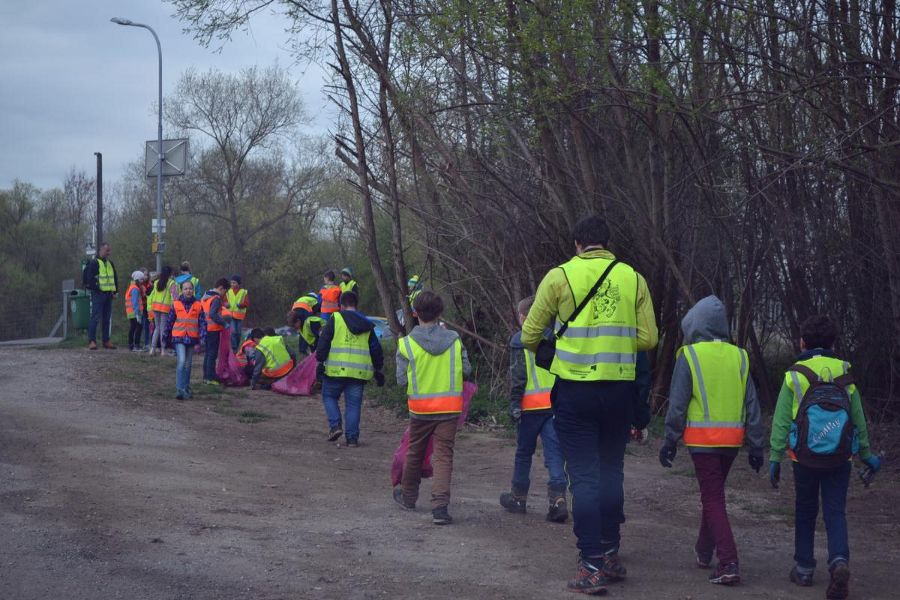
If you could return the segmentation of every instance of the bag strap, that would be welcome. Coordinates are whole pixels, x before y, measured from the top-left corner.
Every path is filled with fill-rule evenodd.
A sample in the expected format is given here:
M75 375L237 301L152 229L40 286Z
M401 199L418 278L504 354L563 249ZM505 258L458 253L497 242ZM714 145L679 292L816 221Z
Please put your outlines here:
M807 366L799 364L794 364L787 370L796 372L802 374L808 381L810 385L811 385L819 381L819 377L817 373Z
M602 285L608 275L615 265L619 263L619 259L614 259L603 272L597 281L588 293L579 304L573 312L556 333L554 338L558 339L562 337L571 322L575 320Z

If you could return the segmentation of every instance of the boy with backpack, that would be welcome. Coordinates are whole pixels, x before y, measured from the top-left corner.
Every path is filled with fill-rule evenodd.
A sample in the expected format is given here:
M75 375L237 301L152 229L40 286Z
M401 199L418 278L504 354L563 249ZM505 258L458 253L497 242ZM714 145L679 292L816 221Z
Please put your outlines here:
M841 600L848 597L850 576L848 531L846 517L846 503L850 477L852 455L856 454L875 473L881 468L881 459L871 453L865 416L860 395L853 381L850 364L836 356L832 349L837 336L836 324L826 315L813 315L801 324L800 355L788 370L776 404L771 433L769 478L772 486L777 489L780 480L781 460L786 451L793 463L795 498L795 565L789 573L790 581L800 586L811 586L815 568L814 541L820 493L828 544L828 562L830 581L826 591L826 599Z
M724 304L716 296L707 296L691 308L681 322L685 345L678 352L670 387L665 440L659 452L659 461L663 467L670 468L677 451L677 440L683 439L692 459L700 489L702 509L701 526L695 546L696 565L701 568L709 568L715 553L719 561L716 571L707 578L710 583L732 585L740 582L738 554L726 508L725 487L727 477L746 435L750 442L749 465L758 473L763 464L764 431L761 422L759 401L750 375L747 351L730 343L729 325Z
M539 436L542 442L545 466L549 473L547 491L549 507L545 520L564 524L568 517L566 498L567 479L562 454L554 427L550 396L550 391L556 379L550 372L536 365L534 354L521 343L521 330L510 339L510 416L516 424L517 442L511 490L500 495L500 505L511 513L525 513L530 481L530 471ZM517 307L520 326L525 320L534 300L533 296L520 301Z

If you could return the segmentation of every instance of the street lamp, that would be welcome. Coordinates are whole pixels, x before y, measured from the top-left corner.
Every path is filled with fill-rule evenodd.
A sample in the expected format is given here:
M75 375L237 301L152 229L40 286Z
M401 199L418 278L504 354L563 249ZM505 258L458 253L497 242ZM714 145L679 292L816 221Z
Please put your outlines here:
M134 22L130 20L116 17L111 19L111 22L121 25L139 27L149 30L155 39L158 51L159 64L158 91L158 147L157 200L157 225L158 243L156 255L156 270L158 274L162 271L163 213L163 206L162 183L164 154L162 140L162 114L163 110L162 97L162 60L161 45L157 34L150 26Z

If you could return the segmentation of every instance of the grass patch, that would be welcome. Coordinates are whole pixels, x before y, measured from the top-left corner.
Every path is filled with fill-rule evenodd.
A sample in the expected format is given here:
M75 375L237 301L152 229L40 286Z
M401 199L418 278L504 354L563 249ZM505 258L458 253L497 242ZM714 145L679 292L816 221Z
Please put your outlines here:
M248 410L244 410L231 406L230 402L222 402L214 406L212 411L223 416L234 417L241 423L254 424L274 418L274 416L260 411Z

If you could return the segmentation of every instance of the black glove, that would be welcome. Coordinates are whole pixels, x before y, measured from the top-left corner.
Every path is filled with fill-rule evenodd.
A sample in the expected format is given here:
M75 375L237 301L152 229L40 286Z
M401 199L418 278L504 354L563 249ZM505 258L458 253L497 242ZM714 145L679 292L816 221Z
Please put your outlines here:
M375 382L378 387L383 387L385 384L385 377L382 371L376 371L374 374L374 378Z
M519 424L521 419L522 411L520 406L518 402L510 403L509 415L514 424Z
M660 463L663 467L670 468L677 452L677 448L675 443L667 439L659 451L659 459Z
M780 462L770 461L769 470L769 479L771 484L773 488L777 489L779 486L781 470L781 466Z
M325 370L325 366L323 362L319 362L321 363L317 363L316 374L316 378L320 380L322 380L325 376L326 375Z
M762 455L753 454L751 453L748 458L749 466L757 473L759 473L764 461Z

